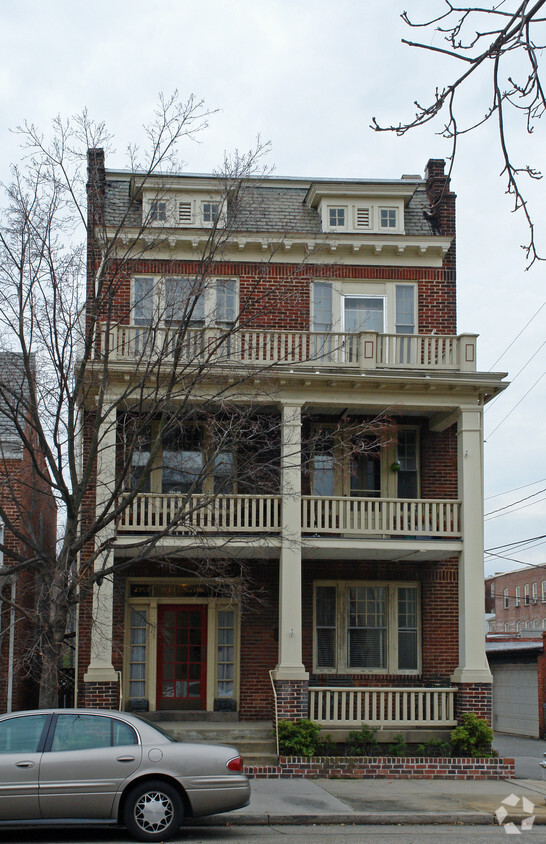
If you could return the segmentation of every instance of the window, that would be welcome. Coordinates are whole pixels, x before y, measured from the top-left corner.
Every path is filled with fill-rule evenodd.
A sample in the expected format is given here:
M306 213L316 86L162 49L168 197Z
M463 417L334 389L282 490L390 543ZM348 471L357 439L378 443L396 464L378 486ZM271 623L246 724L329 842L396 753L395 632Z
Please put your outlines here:
M525 606L529 606L530 602L530 597L529 584L525 584L524 587L524 604Z
M158 222L165 222L167 218L167 203L164 201L151 201L149 205L149 222L153 223Z
M395 306L396 304L395 330L397 334L415 334L415 289L413 285L396 285L395 290Z
M204 224L212 225L218 222L219 216L220 206L218 202L212 202L208 201L202 203L202 219Z
M380 208L380 225L381 229L389 228L392 229L397 227L397 209L391 208Z
M520 586L516 586L515 593L515 602L514 606L516 607L520 607L521 601L521 588Z
M236 320L238 311L238 281L234 279L221 279L211 280L205 285L201 279L190 277L169 277L162 279L154 277L134 277L133 285L132 321L134 325L149 326L163 322L168 325L177 325L186 321L193 327L216 324L226 327L232 326Z
M381 334L384 330L384 298L380 297L364 296L360 297L354 296L343 296L344 302L343 303L344 309L343 313L344 319L344 331L353 333L367 330L380 332Z
M328 212L329 227L345 227L346 221L346 209L343 207L329 207Z
M397 455L400 468L396 474L398 488L397 493L399 498L418 498L418 435L416 429L399 429L398 436Z
M504 588L503 593L504 610L509 608L509 592L508 588Z
M315 584L315 649L314 670L318 672L343 673L416 673L419 669L419 599L417 586L397 583L339 583Z
M353 444L351 451L350 480L350 495L357 497L381 497L381 471L380 446L376 438L368 437L360 437Z
M333 436L320 430L314 433L312 465L312 494L318 496L333 496L335 493L335 468L334 441Z
M153 299L155 280L149 277L139 277L134 279L133 286L133 315L132 320L135 325L150 325L153 320Z
M517 633L521 632L522 626L523 626L523 622L521 621L517 621L515 627L515 629Z
M531 587L532 601L533 605L536 605L538 600L538 589L537 584L538 583L534 582Z
M166 278L165 283L165 304L164 321L170 324L179 324L186 321L195 325L203 325L205 313L205 293L202 283L198 280L186 278Z
M129 699L141 699L146 697L146 634L147 630L146 615L145 611L130 609L129 618Z
M493 580L490 584L490 597L494 599L495 595L495 585Z
M11 718L0 722L0 753L36 753L38 750L39 743L48 718L47 714L32 715Z
M546 603L546 581L542 581L541 588L541 601L542 603Z
M180 431L169 434L163 442L162 478L162 490L163 494L170 493L199 494L202 489L204 460L203 445L203 430L198 426L189 425Z
M233 610L219 610L217 618L217 698L234 698L235 641L235 614Z
M79 714L59 714L51 747L52 752L62 752L138 744L138 737L133 728L125 722L104 716Z
M546 630L546 618L543 618L542 621L542 626L543 630Z
M507 621L504 625L504 632L509 632L509 624Z

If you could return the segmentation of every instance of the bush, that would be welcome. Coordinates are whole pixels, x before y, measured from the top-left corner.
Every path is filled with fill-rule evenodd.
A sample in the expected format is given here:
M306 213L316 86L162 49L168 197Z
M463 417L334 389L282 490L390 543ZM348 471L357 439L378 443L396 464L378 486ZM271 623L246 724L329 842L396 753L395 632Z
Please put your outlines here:
M493 738L493 731L486 720L478 717L473 713L467 713L463 715L463 723L454 729L451 734L451 743L455 752L459 755L473 757L488 757L496 755L491 749L491 745Z
M345 748L345 754L348 756L368 756L376 754L378 750L378 743L376 738L377 728L370 728L367 724L363 723L360 729L351 731L348 736Z
M284 756L304 756L308 757L320 755L329 755L332 749L333 744L329 735L322 737L320 725L310 720L303 719L294 722L283 720L279 721L278 726L279 752Z
M387 754L393 756L404 756L408 755L408 746L402 734L400 733L395 735L393 743L389 744L387 750Z
M428 757L447 757L451 756L451 744L447 741L443 741L439 738L434 738L425 743L417 745L416 750L416 755Z

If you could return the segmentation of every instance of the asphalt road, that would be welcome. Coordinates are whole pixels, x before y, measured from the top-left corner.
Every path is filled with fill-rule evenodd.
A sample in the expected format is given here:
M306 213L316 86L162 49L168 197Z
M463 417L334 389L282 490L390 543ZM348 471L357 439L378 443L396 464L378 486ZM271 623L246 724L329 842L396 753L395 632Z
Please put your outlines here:
M516 764L516 777L524 779L541 779L542 771L538 763L543 760L546 752L546 741L524 737L512 736L496 732L492 746L498 751L500 756L514 757Z

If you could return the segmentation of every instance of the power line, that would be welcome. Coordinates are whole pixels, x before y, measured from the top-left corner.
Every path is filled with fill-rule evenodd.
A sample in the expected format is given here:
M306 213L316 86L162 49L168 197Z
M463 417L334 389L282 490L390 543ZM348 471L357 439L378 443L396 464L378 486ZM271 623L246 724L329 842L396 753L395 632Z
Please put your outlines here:
M544 568L546 563L534 563L522 561L514 558L508 557L503 555L490 552L484 552L489 556L517 563L528 567L535 568Z
M528 365L536 356L540 351L546 343L546 340L544 340L537 350L536 350L511 380L510 383L512 385L518 377L525 369ZM490 401L485 408L486 412L502 394L500 393Z
M518 340L521 335L540 312L546 305L546 301L542 303L542 304L528 321L525 325L511 342L492 365L489 371L492 371L497 364L504 356L507 352L514 344Z
M546 534L542 534L544 535L539 535L525 539L513 542L507 543L502 544L498 546L493 546L489 549L485 549L486 553L496 550L513 546L525 544L529 542L533 542L540 539L546 539Z
M535 497L540 494L546 491L546 487L530 495L509 504L485 514L484 519L494 514L510 508L518 504L528 500Z
M497 425L488 435L488 440L495 432L512 413L526 397L531 391L539 382L544 376L545 372L543 372L535 382L516 404ZM484 441L487 442L487 440Z
M527 484L522 485L518 487L510 489L506 491L488 496L483 500L489 500L493 498L508 494L528 487L546 481L546 477Z

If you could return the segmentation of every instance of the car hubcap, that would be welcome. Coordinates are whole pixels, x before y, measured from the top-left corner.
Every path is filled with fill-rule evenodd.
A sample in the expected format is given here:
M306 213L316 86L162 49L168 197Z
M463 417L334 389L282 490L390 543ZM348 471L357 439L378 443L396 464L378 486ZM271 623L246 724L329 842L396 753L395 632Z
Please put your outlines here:
M135 807L135 819L140 828L149 832L156 832L164 830L168 827L172 820L173 816L173 805L170 799L163 793L154 791L144 794L138 801Z

